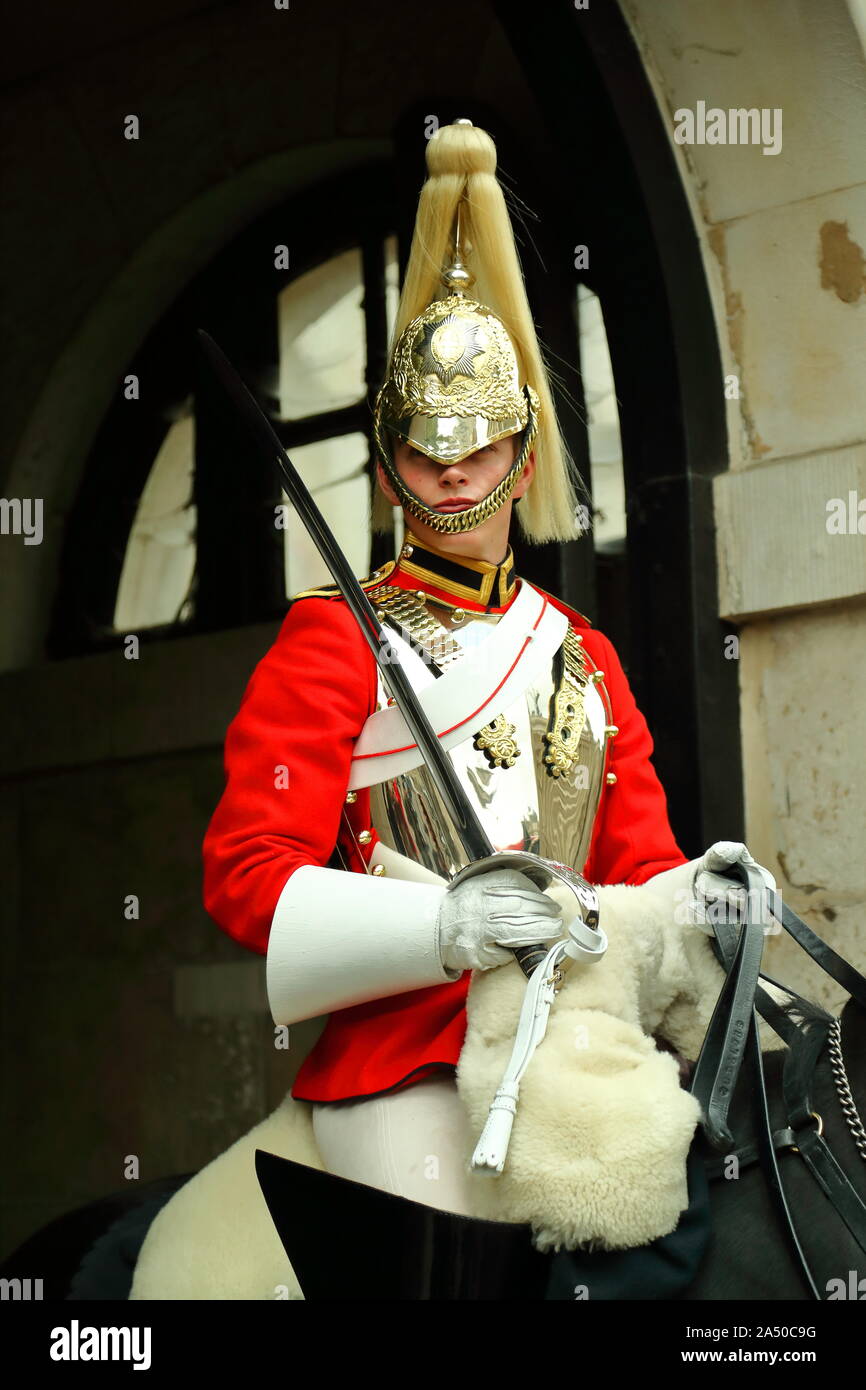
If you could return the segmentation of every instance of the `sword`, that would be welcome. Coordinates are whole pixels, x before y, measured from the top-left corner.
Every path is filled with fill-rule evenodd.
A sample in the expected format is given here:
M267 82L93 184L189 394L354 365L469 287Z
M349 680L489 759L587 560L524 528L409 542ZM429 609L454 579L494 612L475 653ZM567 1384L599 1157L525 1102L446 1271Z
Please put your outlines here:
M469 863L449 880L448 891L471 877L494 868L516 868L543 889L556 879L570 887L577 903L577 915L569 927L569 939L552 948L543 944L512 949L527 979L556 951L552 973L557 982L575 959L599 959L608 943L598 924L598 898L591 886L574 870L526 851L499 851L493 846L401 665L396 661L390 640L321 513L309 493L268 420L245 383L209 334L198 328L199 341L211 368L241 417L260 454L279 468L287 493L352 612L422 756L455 827Z

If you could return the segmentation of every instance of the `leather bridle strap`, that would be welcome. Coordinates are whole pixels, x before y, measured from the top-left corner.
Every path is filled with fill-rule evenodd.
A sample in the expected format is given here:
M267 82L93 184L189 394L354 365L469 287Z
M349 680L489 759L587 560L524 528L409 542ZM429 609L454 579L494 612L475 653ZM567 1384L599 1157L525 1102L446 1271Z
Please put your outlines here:
M820 1301L820 1296L800 1241L781 1178L777 1154L777 1137L773 1131L766 1088L766 1082L757 1013L753 997L750 1015L749 1044L756 1110L757 1149L763 1171L791 1247L792 1254L798 1266L810 1295ZM727 969L734 963L736 944L736 929L729 924L713 923L723 964ZM749 925L748 918L740 930L741 937ZM746 899L749 906L754 900L750 893Z
M810 1295L819 1302L821 1297L799 1238L794 1219L781 1178L770 1116L762 1051L756 1012L751 1040L753 1076L756 1090L758 1114L758 1144L762 1167L791 1246L794 1258Z
M693 1075L690 1089L701 1105L705 1135L714 1148L736 1143L726 1121L751 1027L764 943L764 924L762 920L752 921L747 915L737 941L732 930L728 939L730 957L724 961L728 974L715 1007ZM757 869L747 864L736 864L730 874L744 877L748 891L747 902L754 902L752 890L757 890L761 902L763 882ZM713 923L720 948L724 950L720 924Z
M755 1001L760 969L760 963L753 974L752 993L748 1000L748 1045L751 1056L755 1103L758 1110L758 1150L763 1171L791 1246L791 1250L810 1295L820 1301L820 1295L798 1236L779 1169L769 1105ZM729 923L710 922L716 936L723 965L729 973L740 957L743 938L758 931L762 955L767 901L765 887L756 866L738 864L731 867L730 877L742 878L746 886L746 914L740 928L740 941L737 941L737 930ZM751 910L754 902L763 903L758 922L752 921ZM706 1046L706 1039L694 1074L696 1079ZM731 1095L727 1093L726 1106L730 1105ZM710 1030L717 1017L713 1014Z
M847 961L837 953L813 931L784 903L777 892L769 892L771 913L796 941L816 962L820 967L840 984L862 1007L866 1009L866 978Z
M745 1049L750 1016L755 1002L762 1016L787 1043L792 1044L800 1030L759 984L764 932L769 927L769 916L765 909L756 923L747 911L738 942L728 923L712 923L727 974L694 1071L691 1087L705 1114L707 1139L716 1147L735 1142L727 1124L727 1115ZM807 953L866 1009L866 979L805 924L774 891L767 890L755 866L734 865L729 876L741 878L747 885L747 904L771 905L772 914ZM795 1003L801 997L780 985Z
M810 1017L803 1027L798 1027L778 1004L759 987L756 992L758 1011L789 1044L783 1070L783 1088L789 1126L772 1134L773 1149L790 1148L798 1152L858 1244L866 1251L866 1206L838 1163L823 1137L820 1126L815 1128L810 1089L814 1071L827 1039L833 1020L829 1014ZM855 969L838 957L849 979L866 983ZM788 991L794 1004L807 1002L792 991ZM798 917L794 919L810 936L815 937ZM828 946L828 955L835 956ZM795 916L786 908L789 917Z
M866 1250L866 1207L836 1161L819 1131L811 1128L810 1080L832 1023L831 1015L815 1015L815 1005L809 1005L804 1027L797 1026L786 1011L761 988L755 975L748 1035L758 1113L758 1153L804 1281L811 1296L820 1301L821 1297L800 1242L780 1176L776 1149L782 1147L795 1148L860 1246ZM751 958L745 965L743 939L755 930L750 913L753 902L772 902L772 914L807 953L861 1005L866 1008L866 979L816 934L774 893L766 892L760 884L757 900L751 890L757 875L746 866L735 865L730 875L746 879L748 889L746 917L738 936L728 923L712 923L723 965L730 974L734 973L743 986L742 992L728 991L739 1007L737 1029L741 1030L745 1007L745 993L752 976ZM698 1065L703 1061L707 1042L711 1043L701 1080L702 1094L713 1099L718 1091L720 1108L704 1122L709 1140L729 1134L726 1124L719 1125L719 1114L726 1116L730 1098L723 1078L737 1056L718 1041L731 1035L730 1026L723 1032L714 1015L710 1028ZM757 1018L757 1010L789 1045L782 1080L790 1127L774 1132L771 1124ZM794 1004L808 1002L781 985ZM742 1156L751 1162L752 1146ZM726 993L723 987L717 1012ZM697 1066L692 1091L699 1078Z
M817 1128L812 1127L815 1117L810 1096L811 1081L820 1055L826 1044L833 1019L828 1015L810 1020L806 1028L800 1029L785 1061L783 1085L789 1123L795 1134L794 1146L859 1245L866 1252L866 1207L824 1140L820 1119Z
M796 1147L809 1169L861 1248L866 1252L866 1206L832 1154L821 1134L815 1128L797 1134Z

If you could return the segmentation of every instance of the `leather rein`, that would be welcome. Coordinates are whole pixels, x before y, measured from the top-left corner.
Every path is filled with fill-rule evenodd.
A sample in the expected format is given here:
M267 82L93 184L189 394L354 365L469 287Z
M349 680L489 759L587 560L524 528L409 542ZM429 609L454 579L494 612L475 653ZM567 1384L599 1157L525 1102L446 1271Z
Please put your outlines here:
M729 872L747 887L745 919L740 923L710 921L716 938L717 954L727 973L689 1087L701 1104L703 1130L711 1147L726 1150L725 1157L707 1164L708 1177L717 1177L733 1152L743 1164L760 1160L795 1260L811 1298L822 1299L802 1246L779 1170L777 1151L788 1148L799 1154L860 1247L866 1252L866 1206L834 1157L824 1137L822 1118L814 1113L810 1099L813 1072L824 1047L828 1045L833 1077L846 1121L861 1157L866 1161L866 1131L856 1109L842 1060L839 1020L760 971L765 935L773 921L779 923L825 972L845 988L860 1007L866 1010L866 979L805 924L776 893L766 889L757 868L739 863ZM758 1013L788 1045L783 1068L783 1092L788 1124L774 1131L770 1117L758 1022ZM743 1061L748 1052L757 1102L757 1143L738 1149L728 1123L728 1113ZM781 1007L760 985L761 978L783 990L790 998L789 1004ZM802 1025L790 1016L803 1006Z

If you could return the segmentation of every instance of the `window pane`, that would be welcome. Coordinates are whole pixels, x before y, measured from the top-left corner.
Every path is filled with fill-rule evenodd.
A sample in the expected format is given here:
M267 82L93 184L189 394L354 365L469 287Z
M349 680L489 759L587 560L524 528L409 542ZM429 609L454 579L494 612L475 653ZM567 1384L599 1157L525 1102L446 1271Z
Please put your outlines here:
M399 268L396 236L388 236L384 242L385 262L386 318L389 341L392 334L397 312L400 291L399 278Z
M626 534L625 495L619 417L609 350L600 303L597 297L582 284L577 288L577 310L581 369L588 420L588 431L594 513L593 532L596 549L622 542Z
M363 399L365 392L365 329L363 313L362 260L360 250L355 248L331 259L293 281L278 295L278 311L280 354L280 411L283 419L295 420L346 406Z
M386 314L387 336L390 344L395 324L400 292L398 252L396 236L390 236L384 241ZM401 508L395 507L390 509L392 514L394 554L396 556L402 547L405 527L404 517Z
M366 466L368 454L367 439L361 432L296 448L291 451L292 462L321 511L356 576L365 577L368 572L370 549L370 529L369 520L370 494ZM286 505L285 554L286 594L291 596L305 589L335 582L308 533L283 492L282 499Z
M188 611L182 612L194 573L196 510L192 502L193 478L193 418L189 415L171 426L155 459L140 499L127 547L115 607L114 626L117 631L128 632L189 617Z

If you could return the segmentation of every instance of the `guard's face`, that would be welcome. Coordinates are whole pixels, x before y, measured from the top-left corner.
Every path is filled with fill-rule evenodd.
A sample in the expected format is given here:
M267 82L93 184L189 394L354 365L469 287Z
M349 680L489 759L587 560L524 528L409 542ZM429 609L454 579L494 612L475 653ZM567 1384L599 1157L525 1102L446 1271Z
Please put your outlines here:
M395 445L393 451L394 464L404 482L426 505L444 513L462 510L479 502L506 476L513 463L520 445L521 435L515 434L479 449L460 462L444 465L426 456L413 446L404 442ZM522 496L529 486L534 472L534 456L530 455L512 494L513 499ZM389 501L396 507L401 504L380 463L378 470L379 483Z

